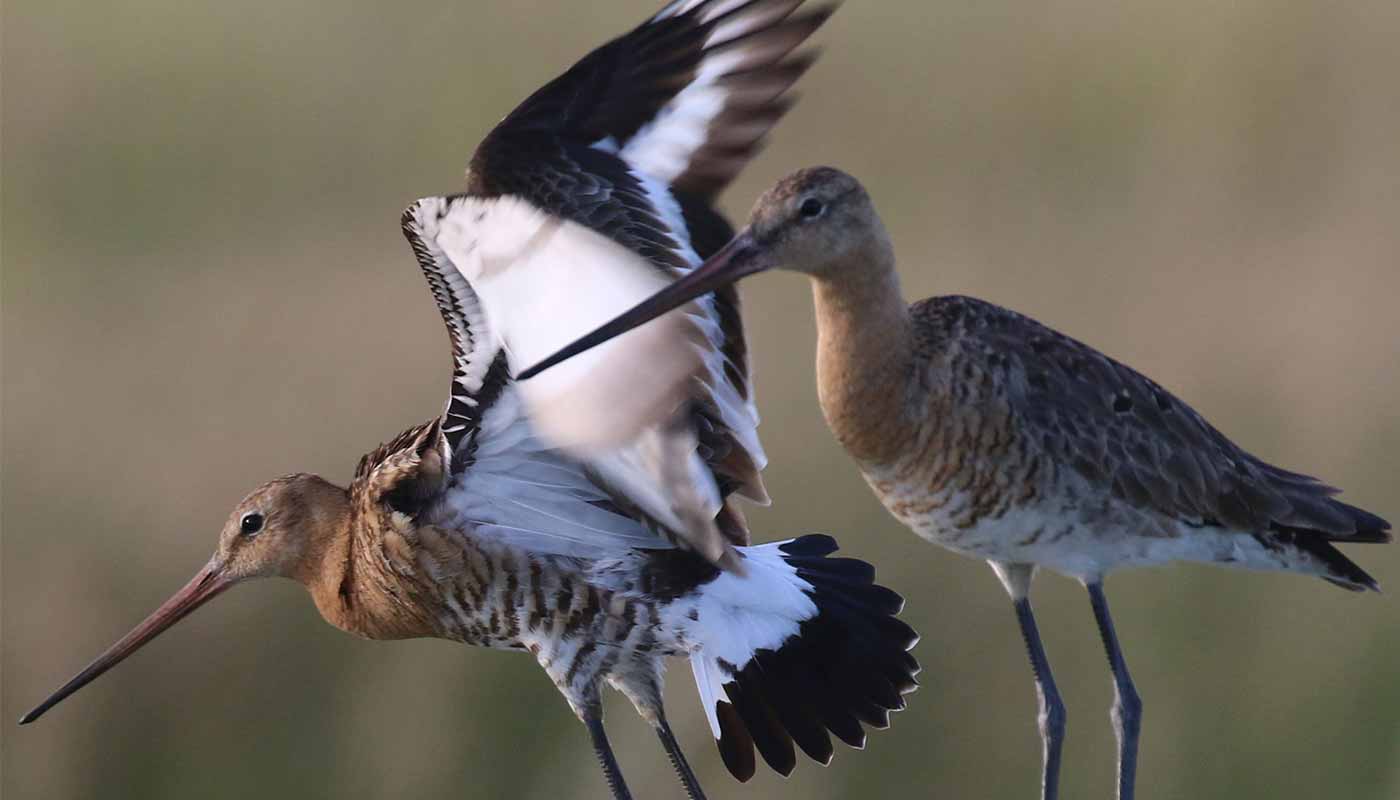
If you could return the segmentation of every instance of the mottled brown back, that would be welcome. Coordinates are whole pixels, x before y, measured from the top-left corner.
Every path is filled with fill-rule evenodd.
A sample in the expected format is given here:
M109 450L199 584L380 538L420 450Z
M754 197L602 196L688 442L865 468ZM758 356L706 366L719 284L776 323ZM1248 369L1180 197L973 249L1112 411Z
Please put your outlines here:
M1148 378L1092 348L1016 312L969 297L949 296L928 299L910 306L921 349L948 348L959 355L953 360L993 371L1006 386L1008 400L1019 432L1059 463L1071 467L1093 483L1108 486L1115 497L1190 522L1221 525L1246 531L1285 529L1312 532L1333 540L1386 541L1389 524L1379 517L1334 499L1337 490L1311 477L1271 465L1239 448L1191 407Z

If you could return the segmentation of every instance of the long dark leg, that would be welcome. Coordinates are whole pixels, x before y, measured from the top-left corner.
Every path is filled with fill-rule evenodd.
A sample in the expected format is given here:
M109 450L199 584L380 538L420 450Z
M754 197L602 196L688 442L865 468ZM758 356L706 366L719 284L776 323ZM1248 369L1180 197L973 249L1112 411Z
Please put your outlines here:
M591 736L596 755L603 770L614 800L632 800L624 780L621 771L607 738L600 714L585 716L584 721Z
M655 727L658 737L666 751L677 774L690 800L706 800L704 793L696 777L684 756L669 726L664 717L658 717L658 721Z
M1066 712L1052 675L1028 598L1022 597L1014 601L1015 610L1034 674L1039 705L1038 723L1043 745L1042 800L1055 800L1058 796L1058 783L1065 726Z
M1111 718L1119 746L1118 775L1118 800L1133 800L1142 706L1123 657L1100 581L1086 584L1095 616L1113 675L1115 686L1115 700L1111 712Z

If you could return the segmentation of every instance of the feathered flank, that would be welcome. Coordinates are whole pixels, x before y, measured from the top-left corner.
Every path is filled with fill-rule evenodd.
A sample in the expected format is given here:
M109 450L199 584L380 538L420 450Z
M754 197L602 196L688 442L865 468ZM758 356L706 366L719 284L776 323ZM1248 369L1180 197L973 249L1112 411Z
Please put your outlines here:
M1015 312L969 297L945 296L913 304L910 314L934 340L953 343L965 357L988 353L1004 379L1008 399L1017 412L1018 434L1037 444L1044 455L1105 490L1116 500L1151 514L1162 525L1181 525L1192 530L1234 531L1236 536L1250 536L1265 548L1259 558L1261 567L1271 553L1293 563L1288 554L1297 554L1299 566L1346 588L1376 588L1375 581L1328 542L1382 543L1391 541L1390 524L1376 515L1335 499L1336 489L1312 477L1271 465L1237 446L1186 403L1149 378L1082 343Z

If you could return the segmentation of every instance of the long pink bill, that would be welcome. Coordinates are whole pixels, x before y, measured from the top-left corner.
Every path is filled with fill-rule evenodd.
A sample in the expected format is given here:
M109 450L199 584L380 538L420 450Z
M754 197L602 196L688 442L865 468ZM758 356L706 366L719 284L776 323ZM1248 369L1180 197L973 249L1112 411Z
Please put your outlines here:
M19 724L27 724L37 719L54 706L114 666L165 630L211 599L229 588L235 581L223 574L220 566L211 561L186 585L131 631L35 708L20 719Z
M768 267L761 259L761 250L746 229L693 271L615 318L518 374L517 380L526 380L556 365L652 320L699 297Z

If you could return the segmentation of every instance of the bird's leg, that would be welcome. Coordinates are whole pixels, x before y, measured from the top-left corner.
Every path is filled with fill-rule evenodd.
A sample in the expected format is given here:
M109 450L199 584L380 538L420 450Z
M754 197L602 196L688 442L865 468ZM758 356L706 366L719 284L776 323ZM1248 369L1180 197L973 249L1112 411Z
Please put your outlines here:
M597 710L584 716L584 721L591 736L596 755L603 770L614 800L632 800L626 785L619 766L608 740L602 723L601 710Z
M664 716L659 716L654 726L658 736L669 757L674 768L690 800L707 800L693 771L686 760Z
M1039 709L1038 725L1043 745L1042 800L1055 800L1058 796L1058 784L1066 714L1045 653L1028 597L1029 587L1035 571L1032 564L989 562L1012 598L1019 625L1027 650L1036 684Z
M1043 745L1042 800L1055 800L1058 796L1058 783L1066 717L1066 712L1054 680L1049 663L1042 644L1028 597L1023 597L1014 601L1015 610L1034 674L1039 705L1038 723Z
M1113 675L1115 686L1115 700L1111 712L1111 718L1119 746L1118 771L1118 800L1133 800L1141 716L1141 701L1133 683L1120 648L1101 582L1085 583Z

